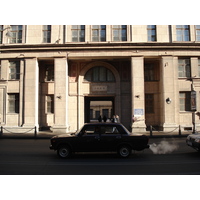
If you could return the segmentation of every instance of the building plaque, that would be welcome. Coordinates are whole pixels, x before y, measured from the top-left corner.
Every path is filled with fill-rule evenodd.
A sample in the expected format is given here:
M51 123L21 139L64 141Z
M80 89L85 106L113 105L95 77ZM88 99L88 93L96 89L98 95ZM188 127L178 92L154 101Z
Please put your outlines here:
M92 86L91 89L93 92L107 92L107 86Z

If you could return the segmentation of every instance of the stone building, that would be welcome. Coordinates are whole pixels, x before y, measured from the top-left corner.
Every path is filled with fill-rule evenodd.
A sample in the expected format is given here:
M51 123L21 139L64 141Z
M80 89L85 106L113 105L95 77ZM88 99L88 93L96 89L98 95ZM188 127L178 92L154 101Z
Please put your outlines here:
M195 121L196 130L200 125L199 117L193 114L200 109L199 99L200 91L200 25L0 25L0 122L2 127L16 131L24 131L34 127L38 130L51 129L55 134L77 130L85 123L98 120L99 116L106 116L108 122L113 115L118 115L122 124L132 131L145 131L150 126L163 131L172 131L180 126L182 130L192 129Z

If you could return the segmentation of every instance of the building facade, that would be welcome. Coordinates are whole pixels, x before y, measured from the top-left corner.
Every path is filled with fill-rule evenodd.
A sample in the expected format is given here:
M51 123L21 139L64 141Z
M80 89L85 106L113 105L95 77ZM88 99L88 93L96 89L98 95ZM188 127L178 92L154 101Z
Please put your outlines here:
M109 121L114 115L118 115L121 123L125 125L130 131L146 131L149 126L165 131L172 131L178 127L183 130L192 129L194 122L196 129L200 128L200 119L194 113L200 110L200 25L70 25L0 25L0 122L2 127L16 131L23 131L34 127L38 130L50 129L56 134L74 131L80 128L84 123L97 121L100 115Z

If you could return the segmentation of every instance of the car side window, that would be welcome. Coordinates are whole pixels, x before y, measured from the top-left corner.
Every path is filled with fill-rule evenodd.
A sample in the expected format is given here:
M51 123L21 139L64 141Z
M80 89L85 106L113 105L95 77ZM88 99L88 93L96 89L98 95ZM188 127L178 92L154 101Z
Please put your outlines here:
M83 131L83 136L87 136L90 135L91 136L98 135L100 131L98 126L86 126L84 130Z
M102 126L101 129L101 135L107 135L120 134L120 133L117 128L116 126Z

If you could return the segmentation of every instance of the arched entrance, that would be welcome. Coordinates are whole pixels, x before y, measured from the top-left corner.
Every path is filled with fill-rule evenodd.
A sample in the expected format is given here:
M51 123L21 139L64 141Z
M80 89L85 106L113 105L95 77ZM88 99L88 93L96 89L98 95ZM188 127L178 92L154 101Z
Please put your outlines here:
M104 62L92 62L84 67L80 72L78 88L78 126L80 127L82 124L87 122L96 121L99 115L106 116L107 118L111 118L113 114L121 115L120 102L120 79L119 74L115 67L108 63ZM80 111L84 111L83 113Z

